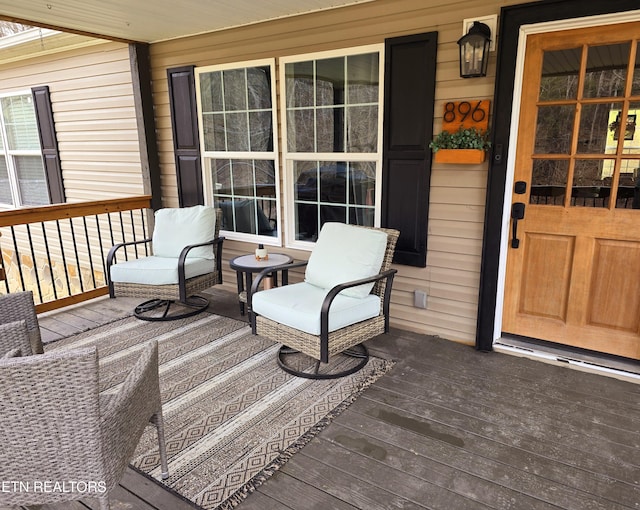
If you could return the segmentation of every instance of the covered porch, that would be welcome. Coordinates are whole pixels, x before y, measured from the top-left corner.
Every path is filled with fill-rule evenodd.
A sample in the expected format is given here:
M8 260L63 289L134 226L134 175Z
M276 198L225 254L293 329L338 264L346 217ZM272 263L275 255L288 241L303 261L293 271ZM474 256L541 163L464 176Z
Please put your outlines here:
M397 361L393 369L374 384L303 449L241 503L241 509L352 509L356 508L503 509L614 509L637 508L640 495L638 464L640 405L640 384L499 353L480 353L471 347L446 340L393 328L390 334L368 342L372 354ZM48 342L86 330L129 314L137 299L100 297L83 303L38 315L44 342ZM139 510L193 508L188 504L130 468L112 497L112 507ZM242 320L236 294L227 290L213 288L205 294L210 298L210 312ZM78 502L42 508L48 510L94 508Z

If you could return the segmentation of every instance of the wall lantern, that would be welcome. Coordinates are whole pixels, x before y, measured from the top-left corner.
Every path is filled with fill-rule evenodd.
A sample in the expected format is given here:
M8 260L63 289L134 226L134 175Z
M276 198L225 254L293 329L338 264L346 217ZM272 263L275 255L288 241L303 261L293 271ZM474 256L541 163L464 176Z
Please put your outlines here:
M466 34L457 41L460 49L460 74L461 78L480 77L486 76L491 38L491 30L489 26L474 20L473 24Z

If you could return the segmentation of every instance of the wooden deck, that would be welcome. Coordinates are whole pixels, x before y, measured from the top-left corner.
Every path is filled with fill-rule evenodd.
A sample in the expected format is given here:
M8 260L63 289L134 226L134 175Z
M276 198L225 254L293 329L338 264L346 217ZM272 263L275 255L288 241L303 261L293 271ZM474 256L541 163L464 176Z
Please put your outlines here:
M499 353L480 353L467 346L398 329L369 343L372 353L398 361L392 371L373 385L362 396L260 488L239 505L240 510L311 509L432 509L437 510L492 509L544 509L601 510L640 509L640 385L634 383ZM99 325L131 309L132 300L122 299L103 299L39 317L45 341ZM193 507L129 469L112 499L112 510L181 510ZM212 311L240 319L236 296L223 291L212 292ZM98 508L77 503L45 507L49 510Z

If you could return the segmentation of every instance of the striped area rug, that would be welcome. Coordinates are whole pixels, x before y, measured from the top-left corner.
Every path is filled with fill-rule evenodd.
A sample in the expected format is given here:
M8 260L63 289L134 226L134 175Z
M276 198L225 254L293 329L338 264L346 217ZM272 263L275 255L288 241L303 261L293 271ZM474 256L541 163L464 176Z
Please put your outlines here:
M293 377L282 371L276 364L277 344L252 334L245 322L206 313L191 318L169 322L146 322L130 317L48 345L47 351L96 345L99 351L101 392L116 392L145 341L154 338L159 342L159 368L170 476L169 480L161 481L155 429L147 427L131 465L202 509L225 509L234 507L302 447L335 416L355 399L360 392L388 370L391 362L372 357L366 367L354 375L331 381L314 381Z

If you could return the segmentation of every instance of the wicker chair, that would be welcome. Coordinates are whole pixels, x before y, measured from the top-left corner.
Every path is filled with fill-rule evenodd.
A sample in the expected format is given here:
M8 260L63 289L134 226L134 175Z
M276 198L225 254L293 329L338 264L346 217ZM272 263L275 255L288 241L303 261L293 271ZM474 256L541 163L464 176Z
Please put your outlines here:
M163 479L168 475L158 377L158 359L157 342L150 342L144 349L116 395L98 395L98 356L95 348L53 352L42 355L0 360L0 433L2 440L0 451L0 479L14 483L7 491L0 491L0 505L37 505L89 498L99 498L101 510L109 509L109 493L119 482L132 456L147 423L151 421L157 428Z
M156 212L153 239L117 244L110 249L107 258L110 297L128 297L149 298L145 302L137 306L134 311L137 317L144 320L174 320L198 314L208 307L208 299L194 294L222 282L222 248L224 237L218 236L223 215L221 210L205 206L195 206L181 209L161 209ZM126 258L126 246L153 243L153 255L117 263L116 257L120 249L124 248Z
M388 331L390 298L395 270L390 268L399 234L398 230L354 226L337 223L325 223L308 261L272 267L258 275L252 286L250 309L253 333L266 337L282 345L278 354L278 362L281 368L294 375L314 379L326 379L340 377L356 372L366 365L369 352L361 342ZM270 272L306 266L305 281L291 285L259 291L260 282ZM341 361L343 367L329 365L330 359L341 353L352 359L348 363ZM375 249L369 243L368 238L373 238Z
M29 337L30 347L23 346L21 350L23 356L43 353L43 346L34 304L33 296L31 291L22 292L0 295L0 324L5 324L21 320L25 321ZM8 350L4 348L2 337L0 335L0 352Z

